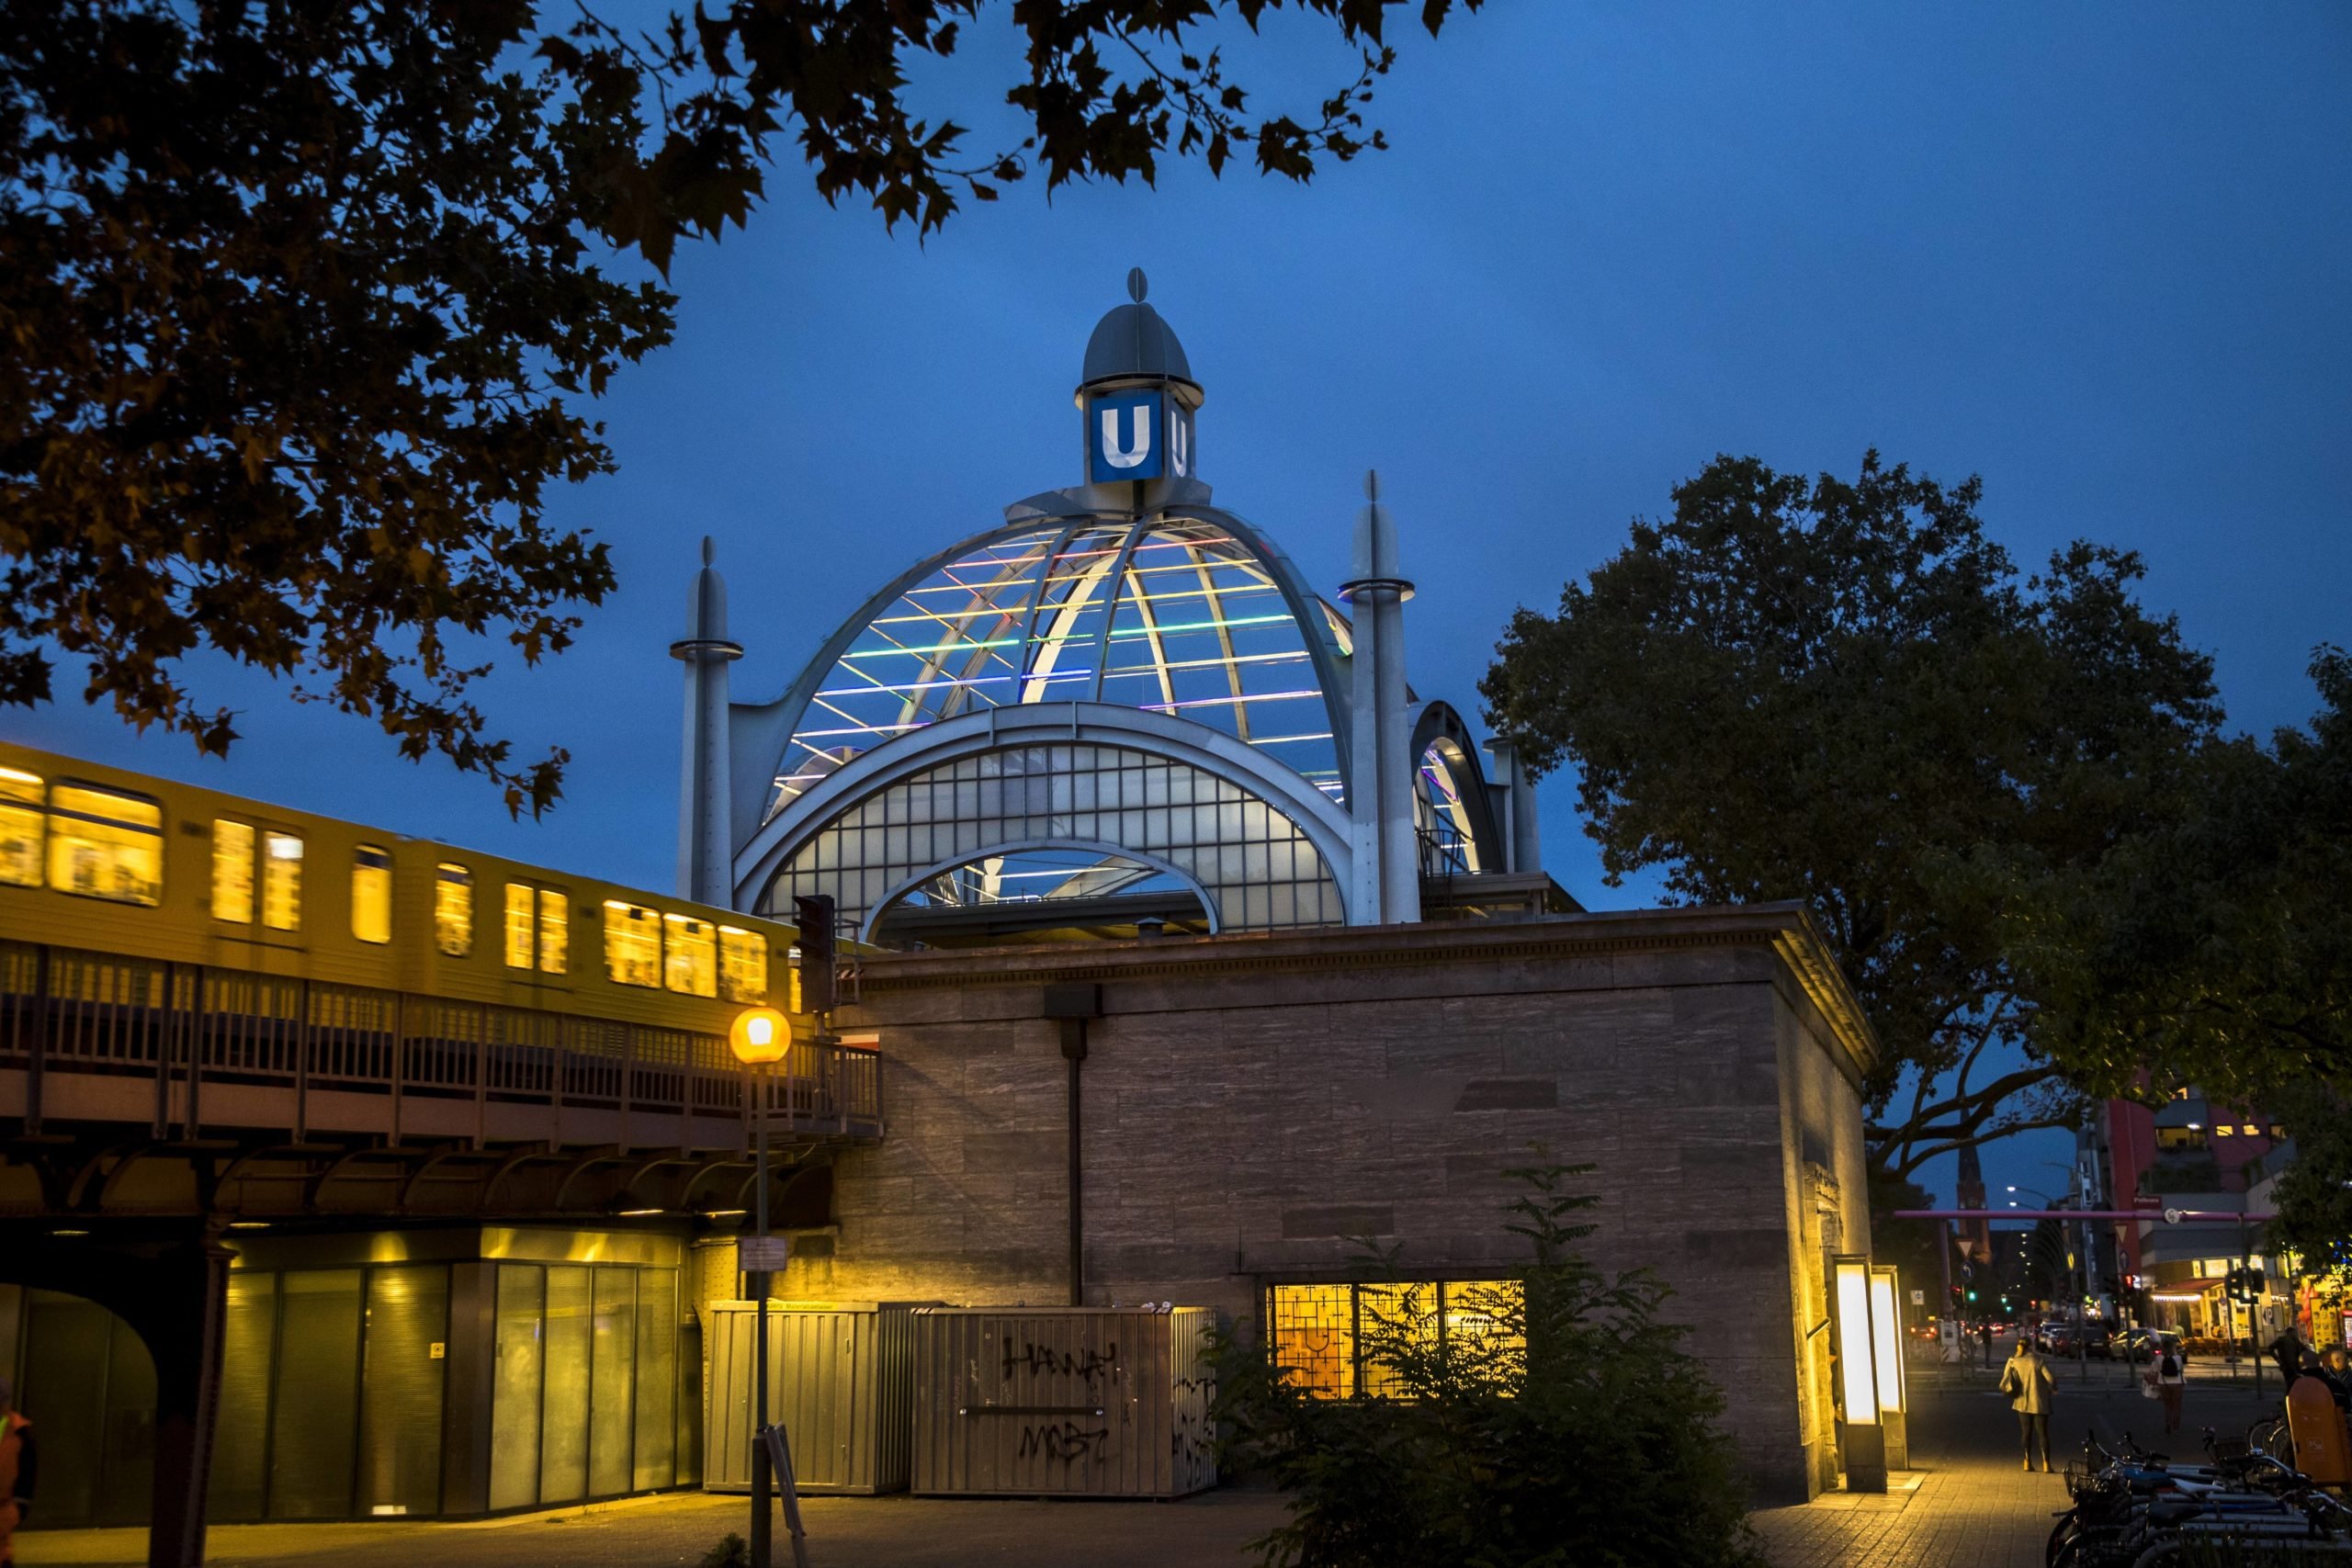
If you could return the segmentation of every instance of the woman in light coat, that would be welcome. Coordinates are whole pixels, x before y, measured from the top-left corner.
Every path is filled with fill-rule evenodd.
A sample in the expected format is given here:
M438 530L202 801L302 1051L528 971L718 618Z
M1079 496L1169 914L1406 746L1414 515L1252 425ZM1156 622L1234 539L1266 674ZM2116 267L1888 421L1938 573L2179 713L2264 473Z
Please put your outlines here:
M2021 1334L2002 1373L1998 1391L2010 1397L2012 1407L2018 1415L2023 1456L2023 1469L2032 1471L2037 1437L2040 1444L2041 1471L2050 1472L2050 1416L2054 1401L2055 1381L2048 1363Z

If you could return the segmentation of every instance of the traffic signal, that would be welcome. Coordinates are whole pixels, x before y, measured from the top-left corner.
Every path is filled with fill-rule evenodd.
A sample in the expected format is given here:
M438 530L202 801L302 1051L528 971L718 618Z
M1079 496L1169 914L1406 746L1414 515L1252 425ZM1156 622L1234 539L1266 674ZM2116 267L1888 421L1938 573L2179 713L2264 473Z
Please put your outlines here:
M2247 1280L2248 1301L2260 1299L2266 1292L2266 1280L2263 1269L2256 1265L2248 1271Z
M811 1013L830 1012L835 1005L835 901L831 895L795 896L798 953L797 965L799 1010Z
M2230 1300L2243 1302L2248 1300L2246 1272L2243 1268L2233 1266L2227 1271L2225 1279L2225 1293Z
M1978 1301L1978 1292L1973 1287L1966 1290L1966 1300L1971 1303Z

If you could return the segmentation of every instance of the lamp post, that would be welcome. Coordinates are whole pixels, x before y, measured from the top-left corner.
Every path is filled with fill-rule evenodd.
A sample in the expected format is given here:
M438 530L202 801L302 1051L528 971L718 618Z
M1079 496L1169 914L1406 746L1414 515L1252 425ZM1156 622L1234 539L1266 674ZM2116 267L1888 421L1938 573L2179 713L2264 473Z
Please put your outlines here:
M729 1047L746 1070L746 1093L753 1096L756 1151L753 1261L763 1267L744 1269L755 1293L754 1403L752 1452L752 1508L750 1547L752 1568L771 1568L771 1462L765 1438L769 1424L767 1303L771 1292L772 1273L767 1255L769 1234L765 1072L761 1071L784 1057L790 1043L789 1023L784 1014L771 1008L753 1007L740 1013L729 1029Z

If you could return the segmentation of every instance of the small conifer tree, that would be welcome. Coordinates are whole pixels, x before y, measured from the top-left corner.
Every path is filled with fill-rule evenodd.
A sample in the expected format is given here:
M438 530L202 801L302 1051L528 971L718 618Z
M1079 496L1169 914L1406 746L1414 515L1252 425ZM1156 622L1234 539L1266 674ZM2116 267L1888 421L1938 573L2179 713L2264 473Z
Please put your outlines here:
M1523 1190L1507 1208L1507 1228L1532 1243L1532 1260L1511 1278L1448 1292L1442 1315L1430 1284L1401 1282L1396 1256L1373 1251L1359 1294L1360 1376L1347 1399L1310 1393L1265 1334L1253 1346L1225 1335L1216 1349L1225 1460L1264 1474L1291 1494L1292 1519L1253 1543L1267 1568L1357 1568L1408 1562L1479 1568L1760 1568L1766 1560L1746 1519L1746 1485L1728 1439L1715 1424L1724 1400L1701 1363L1682 1347L1688 1330L1659 1316L1669 1289L1645 1269L1608 1277L1575 1250L1591 1227L1572 1218L1596 1201L1569 1188L1592 1167L1549 1164L1506 1171Z

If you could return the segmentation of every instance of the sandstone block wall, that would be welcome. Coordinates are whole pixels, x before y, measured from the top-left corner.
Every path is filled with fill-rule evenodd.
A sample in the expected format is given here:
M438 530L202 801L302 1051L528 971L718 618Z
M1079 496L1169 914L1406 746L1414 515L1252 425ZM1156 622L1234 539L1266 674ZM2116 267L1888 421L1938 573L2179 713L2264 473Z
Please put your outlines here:
M1254 1319L1269 1282L1344 1278L1370 1234L1427 1277L1500 1271L1526 1258L1526 1243L1502 1230L1507 1167L1544 1156L1595 1167L1581 1184L1599 1198L1587 1250L1605 1269L1653 1268L1675 1288L1673 1308L1725 1390L1729 1421L1761 1495L1805 1496L1833 1472L1820 1303L1822 1259L1840 1235L1866 1247L1857 1062L1871 1046L1791 910L1581 915L1511 926L1428 926L889 958L868 964L848 1029L876 1033L886 1062L887 1139L839 1158L832 1256L796 1259L780 1294L1046 1304L1068 1299L1067 1076L1059 1023L1044 1016L1044 987L1082 980L1102 987L1081 1076L1086 1298L1091 1304L1168 1300Z

